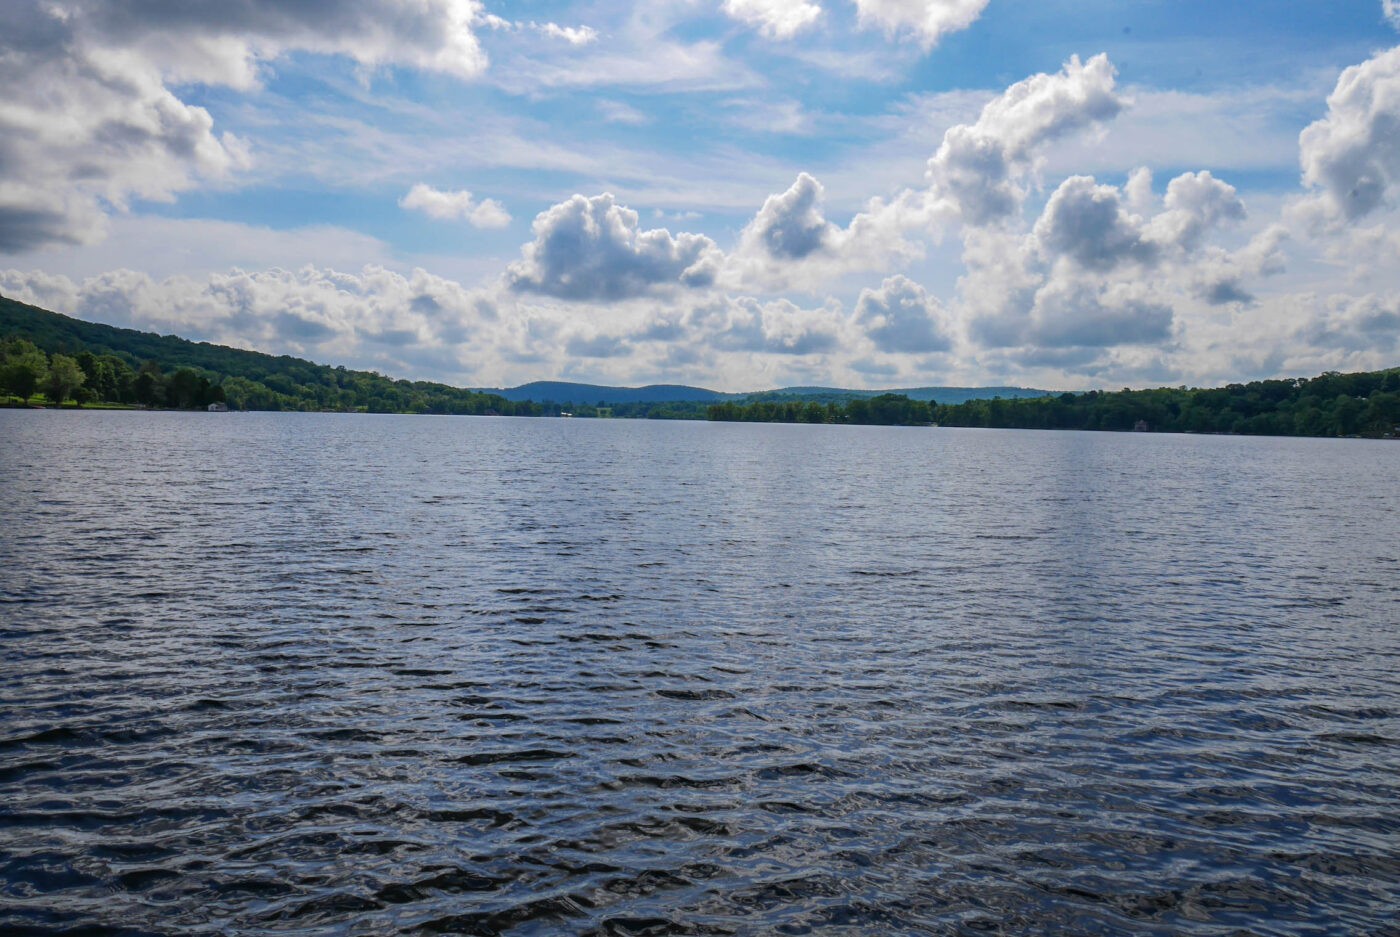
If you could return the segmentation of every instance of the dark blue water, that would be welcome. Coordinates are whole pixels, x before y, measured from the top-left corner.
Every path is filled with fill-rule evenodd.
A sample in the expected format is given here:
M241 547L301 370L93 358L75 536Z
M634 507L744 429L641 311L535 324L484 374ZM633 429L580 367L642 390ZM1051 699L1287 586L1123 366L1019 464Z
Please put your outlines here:
M1400 444L1363 441L485 418L0 412L0 932L622 934L1397 934L1400 892Z

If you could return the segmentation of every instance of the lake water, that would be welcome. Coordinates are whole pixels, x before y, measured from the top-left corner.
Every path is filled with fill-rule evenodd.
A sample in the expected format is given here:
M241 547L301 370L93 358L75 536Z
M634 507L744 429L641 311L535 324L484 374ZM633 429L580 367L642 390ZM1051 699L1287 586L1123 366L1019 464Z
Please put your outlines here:
M0 411L0 931L205 934L319 933L616 934L1396 934L1400 908L1400 444L1368 441L848 427L340 415Z

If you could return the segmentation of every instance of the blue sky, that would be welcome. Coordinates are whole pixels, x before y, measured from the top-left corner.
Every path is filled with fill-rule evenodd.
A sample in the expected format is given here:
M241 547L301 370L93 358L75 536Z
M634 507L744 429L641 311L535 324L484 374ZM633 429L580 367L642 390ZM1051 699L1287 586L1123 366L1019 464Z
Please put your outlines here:
M1400 364L1400 139L1400 12L1393 2L1002 2L994 0L676 0L649 4L376 0L167 4L161 0L21 0L0 15L0 292L81 317L406 375L488 387L551 378L632 384L674 380L733 390L812 382L853 386L1014 383L1061 388L1213 382Z

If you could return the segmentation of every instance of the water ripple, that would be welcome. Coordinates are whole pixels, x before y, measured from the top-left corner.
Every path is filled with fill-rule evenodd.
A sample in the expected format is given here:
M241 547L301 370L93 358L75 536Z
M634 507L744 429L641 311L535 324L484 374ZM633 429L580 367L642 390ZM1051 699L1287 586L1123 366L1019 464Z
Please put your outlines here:
M0 411L0 931L8 933L945 934L1010 933L1265 935L1392 933L1400 911L1400 561L1395 552L1400 464L1394 445L1351 441L451 418Z

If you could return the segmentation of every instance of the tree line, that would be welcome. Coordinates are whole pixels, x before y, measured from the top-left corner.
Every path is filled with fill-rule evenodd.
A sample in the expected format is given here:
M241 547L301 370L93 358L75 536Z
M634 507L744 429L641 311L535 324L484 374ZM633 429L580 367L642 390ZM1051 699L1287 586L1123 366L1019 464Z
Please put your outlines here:
M785 402L723 403L709 406L708 419L724 421L898 425L936 425L964 427L1216 433L1298 436L1393 436L1400 433L1400 370L1344 374L1330 371L1314 378L1266 380L1209 389L1165 388L1060 394L1034 398L973 400L949 406L914 400L892 393L847 403Z
M15 403L55 405L117 405L177 409L205 409L216 403L235 410L343 411L352 412L544 415L551 409L531 402L516 403L494 395L425 382L395 381L370 372L360 372L299 362L256 378L192 366L171 367L153 359L135 363L126 355L81 350L72 355L59 352L47 354L29 339L14 337L0 341L0 392Z

